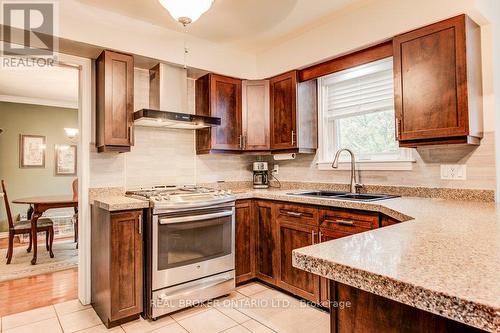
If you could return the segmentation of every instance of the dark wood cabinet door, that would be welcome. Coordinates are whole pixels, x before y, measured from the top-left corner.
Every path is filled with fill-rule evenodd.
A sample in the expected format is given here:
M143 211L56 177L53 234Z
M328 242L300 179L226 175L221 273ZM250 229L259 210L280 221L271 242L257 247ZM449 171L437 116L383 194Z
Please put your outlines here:
M195 113L198 115L207 116L211 116L210 103L210 75L206 75L199 78L195 81ZM203 154L210 151L211 147L211 128L205 128L201 129L196 129L196 150L198 154Z
M384 333L388 332L423 333L475 333L486 332L481 330L441 316L404 304L343 284L337 282L331 281L332 298L340 304L345 304L350 301L351 306L340 307L332 308L331 315L331 328L330 332L335 333L378 332Z
M297 71L292 71L270 79L270 107L271 149L275 150L284 149L291 149L297 147L297 126L296 122L297 100Z
M276 283L276 269L278 264L276 243L276 234L277 226L274 217L274 206L272 202L257 201L255 204L256 239L256 276L266 282L274 284Z
M255 231L252 210L252 201L250 200L236 201L236 232L235 259L236 283L241 283L249 280L255 277Z
M134 315L142 312L143 305L142 288L143 271L142 240L142 215L140 211L128 211L130 212L111 213L111 244L110 259L111 265L110 269L111 287L111 320L114 321Z
M380 219L380 227L384 227L400 223L401 221L398 220L383 214L381 214Z
M279 227L278 239L279 249L279 273L277 282L278 286L294 294L314 302L319 302L319 276L294 267L292 265L292 250L311 245L317 242L318 232L318 227L305 224L287 222L279 220Z
M397 135L399 140L408 140L441 138L468 135L468 109L465 28L465 16L460 16L397 36L393 39L394 53L395 98Z
M132 56L109 51L104 51L97 60L96 64L97 70L97 78L96 82L97 92L96 98L97 104L97 116L96 120L97 140L97 145L100 150L107 150L103 147L109 146L114 147L130 147L133 143L133 99L134 77L134 65Z
M330 306L331 295L330 292L330 281L326 278L320 277L320 304L324 307L329 308ZM348 234L343 235L326 228L320 228L319 237L319 243L324 242L336 239L344 236L348 236Z
M212 149L229 150L240 150L242 146L241 100L241 92L242 82L241 80L213 74L209 74L210 76L211 115L211 116L221 118L221 125L212 128Z

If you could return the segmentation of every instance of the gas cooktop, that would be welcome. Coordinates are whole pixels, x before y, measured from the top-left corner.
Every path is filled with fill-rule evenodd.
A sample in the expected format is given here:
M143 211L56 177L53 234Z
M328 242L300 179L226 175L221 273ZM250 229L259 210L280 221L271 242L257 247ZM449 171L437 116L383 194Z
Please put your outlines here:
M161 185L148 188L141 188L127 191L126 195L139 199L145 200L149 200L152 207L156 210L163 209L180 209L202 207L210 206L235 200L235 196L229 190L220 190L196 186L179 186Z

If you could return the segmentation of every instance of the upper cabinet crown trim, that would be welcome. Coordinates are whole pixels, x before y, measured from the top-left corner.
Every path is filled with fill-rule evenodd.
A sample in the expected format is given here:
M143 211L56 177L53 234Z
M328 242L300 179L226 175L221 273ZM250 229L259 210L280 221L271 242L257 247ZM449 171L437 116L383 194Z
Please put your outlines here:
M331 60L308 67L299 71L299 82L302 82L314 79L350 68L386 58L392 56L393 54L392 40L391 40L351 53L335 58Z

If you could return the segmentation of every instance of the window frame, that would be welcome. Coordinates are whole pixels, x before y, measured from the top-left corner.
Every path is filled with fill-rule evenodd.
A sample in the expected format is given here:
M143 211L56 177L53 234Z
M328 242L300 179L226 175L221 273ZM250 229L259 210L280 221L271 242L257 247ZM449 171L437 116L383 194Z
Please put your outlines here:
M327 109L326 87L325 82L331 79L330 75L335 73L333 73L317 78L318 92L318 142L317 161L318 169L323 170L332 170L331 166L334 156L326 156L328 149L324 149L324 143L326 139L324 139L325 128L324 115ZM395 158L378 158L357 160L358 169L363 170L412 170L414 161L412 149L406 148L400 148L400 154ZM346 68L345 67L335 72L338 72L392 57L393 54L371 59L366 59L359 63L354 63L350 66ZM350 168L350 162L347 154L342 154L339 163L339 170L345 170ZM334 138L335 147L335 151L339 149L338 142L338 134Z

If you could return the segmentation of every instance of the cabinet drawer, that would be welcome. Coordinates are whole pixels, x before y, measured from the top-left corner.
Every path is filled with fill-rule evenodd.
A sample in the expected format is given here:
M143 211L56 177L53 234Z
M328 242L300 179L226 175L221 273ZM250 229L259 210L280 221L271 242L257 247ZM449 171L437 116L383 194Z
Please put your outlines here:
M321 227L332 229L347 234L353 234L377 228L379 221L379 217L378 213L361 211L337 209L324 209L320 211L320 223Z
M313 207L301 205L293 204L277 204L276 207L276 214L277 220L295 222L312 225L319 225L318 214L318 209Z

